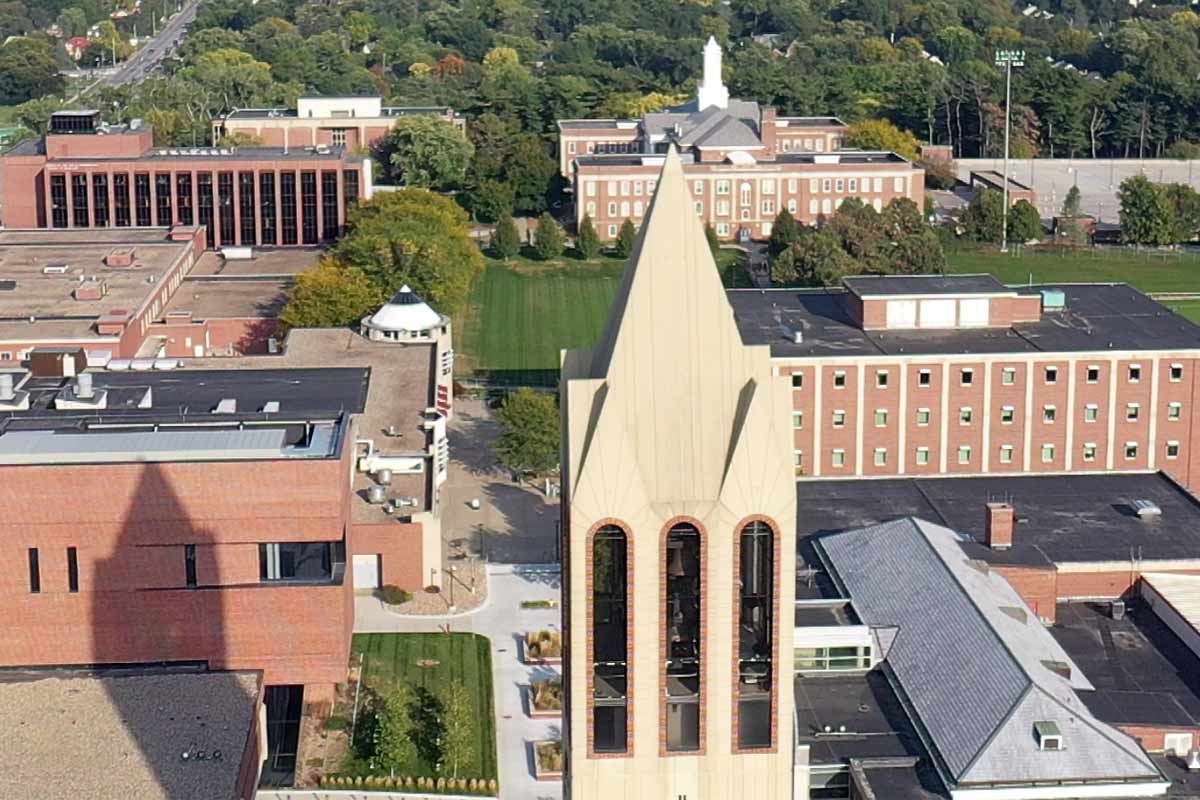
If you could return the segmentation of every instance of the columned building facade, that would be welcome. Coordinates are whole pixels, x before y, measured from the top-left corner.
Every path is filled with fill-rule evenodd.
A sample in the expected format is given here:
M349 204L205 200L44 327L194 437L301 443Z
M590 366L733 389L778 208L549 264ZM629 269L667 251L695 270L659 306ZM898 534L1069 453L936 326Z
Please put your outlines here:
M795 545L795 488L789 437L790 379L772 369L769 347L744 345L691 201L679 156L673 149L666 157L649 212L624 275L608 326L594 348L564 353L561 404L564 419L563 496L567 700L564 719L568 798L792 798L793 740L791 664Z

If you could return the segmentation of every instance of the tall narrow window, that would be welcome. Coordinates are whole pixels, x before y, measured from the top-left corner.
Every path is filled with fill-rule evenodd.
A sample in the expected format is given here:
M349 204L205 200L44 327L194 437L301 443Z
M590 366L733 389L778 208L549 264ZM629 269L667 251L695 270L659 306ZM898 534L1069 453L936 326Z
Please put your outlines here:
M67 547L68 587L70 592L75 593L79 592L79 575L78 568L77 547Z
M700 534L696 527L687 523L680 523L671 528L667 538L665 555L667 588L665 613L666 657L666 750L676 752L697 751L700 747L700 695L702 659L701 621L702 617L701 578L702 561Z
M212 249L215 245L216 235L214 223L212 174L207 172L196 173L196 191L198 199L198 224L206 228L206 236L207 246Z
M327 241L332 241L336 239L339 233L338 218L339 203L338 192L338 172L327 170L321 172L321 204L323 237Z
M92 173L93 206L93 219L96 227L105 227L109 225L108 180L107 173Z
M139 173L134 175L135 191L135 202L136 224L140 227L147 227L152 224L151 195L151 179L149 173Z
M172 215L172 198L171 175L167 173L156 173L154 178L155 184L155 193L156 224L160 226L169 226L173 224Z
M297 230L296 182L296 172L280 172L280 216L282 228L281 245L294 245L298 243Z
M194 544L189 544L185 546L185 568L186 586L189 588L195 588L197 584L196 557L196 548Z
M627 597L627 540L624 531L617 526L605 525L596 532L593 542L592 590L593 612L593 747L596 752L619 753L627 751L628 709Z
M238 178L239 184L240 244L244 246L254 246L257 241L257 232L255 190L256 183L254 172L240 172Z
M316 173L311 171L305 171L300 174L301 184L301 207L302 213L301 224L303 244L314 244L318 243L317 208L317 184Z
M74 227L90 227L89 218L89 202L87 174L73 174L72 179L72 201L73 223Z
M68 207L66 185L66 177L61 174L50 175L51 203L52 207L51 220L53 228L68 228Z
M126 227L131 226L129 183L129 175L125 173L114 173L113 180L115 226Z
M180 173L176 177L178 214L180 223L184 225L192 225L194 220L192 194L192 188L193 182L191 173Z
M343 213L348 217L349 211L352 205L357 203L359 198L359 172L353 169L343 170L343 182L344 186L343 199ZM594 183L588 185L594 187Z
M30 593L39 593L41 588L40 583L39 553L37 548L28 548L28 558L30 589Z
M773 685L773 656L774 536L771 527L763 521L752 521L741 529L739 551L740 613L738 635L738 726L737 735L739 748L771 747L773 734L771 716Z
M276 205L275 178L274 172L260 172L260 196L262 232L262 245L276 245L276 222L278 210Z
M234 244L235 238L234 175L230 172L219 172L218 177L218 196L220 241L224 245Z

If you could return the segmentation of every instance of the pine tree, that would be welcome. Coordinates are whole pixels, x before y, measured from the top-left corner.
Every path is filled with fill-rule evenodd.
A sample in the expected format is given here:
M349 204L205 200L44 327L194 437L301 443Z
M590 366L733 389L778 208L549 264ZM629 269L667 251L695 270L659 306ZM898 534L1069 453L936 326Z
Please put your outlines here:
M622 224L619 230L616 242L616 252L622 258L627 258L632 254L636 235L636 229L633 223L630 219L626 219Z
M497 256L507 261L519 254L521 245L520 236L514 221L510 215L504 215L499 220L493 231L492 240L492 249Z
M534 235L533 248L539 260L549 260L561 256L565 247L565 236L561 227L548 212L543 212L538 218L537 228Z
M590 216L585 215L580 223L576 240L576 248L581 258L588 260L596 258L600 254L601 245Z

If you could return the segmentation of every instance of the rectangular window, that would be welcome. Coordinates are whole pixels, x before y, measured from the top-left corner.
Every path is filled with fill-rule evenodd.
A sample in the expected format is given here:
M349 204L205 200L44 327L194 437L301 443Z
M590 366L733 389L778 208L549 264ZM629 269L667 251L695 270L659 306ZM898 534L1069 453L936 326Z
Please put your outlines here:
M1015 415L1015 408L1012 406L1003 406L1001 410L1001 424L1010 424L1014 421Z
M268 171L259 173L259 199L261 214L261 244L266 245L273 245L277 244L276 231L277 209L275 187L275 172ZM351 169L346 172L353 172L357 176L356 172Z
M1044 444L1042 447L1042 463L1050 463L1054 461L1055 453L1055 446L1052 444Z
M644 193L644 182L640 180L634 182L634 196L642 196Z
M832 457L831 462L833 467L842 468L845 464L845 451L841 449L834 449L832 452Z
M40 582L39 553L37 548L28 548L28 555L29 579L30 593L40 593L41 589Z
M961 372L960 383L965 386L973 384L973 370L969 368L964 368Z
M1127 421L1137 421L1140 416L1140 406L1136 403L1127 403Z
M844 427L846 418L846 414L844 410L837 410L832 412L832 423L833 427L838 428Z
M620 181L620 196L628 196L630 193L630 181L626 180Z
M918 385L922 387L929 387L931 384L931 371L927 369L921 369L918 374Z
M794 466L798 469L803 469L803 451L797 449L794 453Z
M120 227L129 227L131 223L129 188L129 176L124 173L115 173L113 177L114 205L115 226Z
M874 451L874 462L875 466L886 466L887 462L887 450L884 448L876 448Z
M827 193L831 192L832 188L832 181L828 178L824 178L822 181L822 192Z
M873 191L876 193L881 193L883 190L883 179L880 177L874 177L873 180Z
M1168 441L1166 447L1166 457L1169 459L1175 459L1178 457L1180 449L1180 445L1178 441Z
M280 216L282 228L281 244L286 245L294 245L298 243L297 226L296 185L296 172L280 172Z
M792 415L793 425L794 429L803 429L803 412L799 411L795 411Z
M1181 419L1182 411L1182 404L1179 402L1171 402L1168 406L1168 420L1173 421L1177 421Z
M925 426L929 425L931 417L931 413L929 409L922 408L917 410L916 418L918 426Z
M51 223L53 228L68 228L68 206L66 184L66 177L61 174L52 174L50 179L51 207L52 205Z
M1096 422L1098 418L1098 406L1095 404L1087 404L1085 407L1085 417L1084 415L1085 422Z
M255 200L255 175L251 172L241 172L238 177L239 187L240 244L244 246L253 246L257 244L256 220L255 214L257 207Z
M333 577L334 553L334 546L342 543L317 542L278 543L259 544L260 568L260 581L267 581L327 582Z
M68 586L70 593L77 593L79 590L79 578L77 548L73 546L67 548Z
M329 242L336 240L340 232L338 218L339 203L338 192L338 173L334 170L323 170L321 174L321 199L322 231L324 241Z
M195 588L197 584L196 553L196 546L193 544L188 544L184 546L185 552L185 574L186 586L189 588Z
M93 219L95 227L107 227L109 223L108 176L104 173L95 173L91 176L93 197Z
M963 445L958 448L958 463L961 465L965 465L970 464L971 458L971 447L967 445Z
M776 183L774 179L764 179L761 183L761 194L772 195L776 193Z
M1016 369L1012 367L1006 367L1002 369L1002 385L1014 385L1016 380Z
M838 194L844 192L844 179L838 178L835 182L835 190Z
M1056 407L1052 405L1046 405L1043 409L1043 421L1046 423L1053 423L1056 419Z
M1138 445L1134 442L1127 442L1125 445L1125 460L1133 460L1137 458L1138 452Z
M1051 366L1046 367L1044 372L1045 376L1045 382L1048 384L1055 384L1057 381L1058 371L1057 367Z
M855 178L848 178L848 190L851 194L857 192L858 188L858 180Z
M695 180L693 183L693 193L697 195L703 194L704 190L704 182L700 180Z
M193 198L192 186L193 184L192 173L182 173L176 175L176 189L179 220L182 225L194 225Z
M1098 365L1088 365L1086 372L1086 382L1093 385L1099 381L1100 369Z
M928 465L930 460L930 452L928 447L918 447L916 450L916 463L921 466Z
M612 218L617 216L617 203L614 201L610 201L607 205L608 217Z
M331 144L335 147L345 147L347 143L347 129L333 129L331 132Z
M896 176L893 182L894 192L899 193L903 193L905 190L905 179L902 177Z
M72 207L73 223L75 227L90 227L89 216L89 198L86 174L73 174L72 179Z
M875 411L874 419L876 427L886 427L888 419L888 411L880 409Z
M172 190L170 173L155 173L156 225L165 227L173 225L171 196Z
M969 407L962 407L960 410L960 424L968 425L972 422L973 414L973 410Z
M719 195L726 195L730 194L731 188L731 183L727 180L720 180L716 182L716 193Z
M820 191L820 183L819 179L815 178L810 178L810 193L816 193Z
M207 244L209 248L215 247L216 234L214 222L212 174L207 172L196 173L196 179L198 206L198 224L206 228Z
M999 457L1000 463L1009 464L1013 462L1014 448L1012 445L1001 445L999 452Z
M1097 445L1093 443L1087 443L1083 445L1082 455L1084 462L1094 462L1096 459L1097 449Z
M799 372L795 372L791 374L791 381L793 389L799 389L803 387L803 373Z
M879 370L876 374L876 384L878 388L885 388L888 386L889 378L889 373L885 370Z
M317 211L317 179L315 171L302 171L301 178L302 243L307 244L316 244L318 240Z
M1128 381L1132 383L1140 382L1141 374L1141 366L1136 364L1128 366Z
M844 388L846 385L846 372L838 370L834 372L833 379L833 384L835 388Z
M1169 374L1171 382L1178 382L1182 380L1183 374L1183 368L1182 364L1175 363L1171 364Z
M151 194L150 175L146 173L139 173L134 175L135 185L135 206L137 227L147 227L151 225Z

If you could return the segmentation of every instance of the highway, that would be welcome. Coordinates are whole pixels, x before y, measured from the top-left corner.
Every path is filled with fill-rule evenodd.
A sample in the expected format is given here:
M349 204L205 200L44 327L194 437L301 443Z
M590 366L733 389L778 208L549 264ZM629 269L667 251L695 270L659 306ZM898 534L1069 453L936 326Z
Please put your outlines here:
M189 0L178 13L168 21L155 37L141 47L126 61L121 64L116 72L101 79L100 85L117 86L140 81L159 68L163 59L172 54L186 33L186 28L195 20L200 0Z

